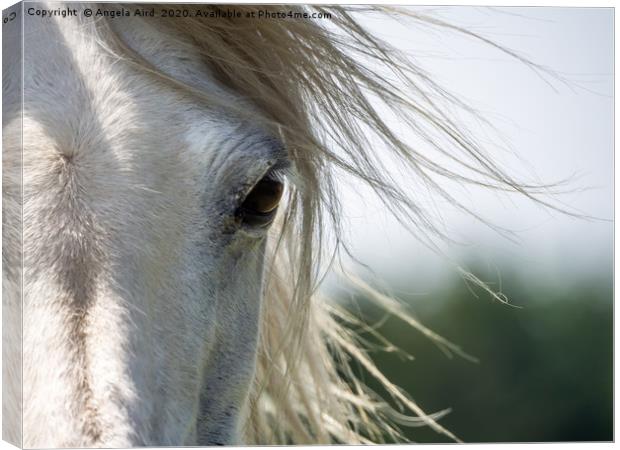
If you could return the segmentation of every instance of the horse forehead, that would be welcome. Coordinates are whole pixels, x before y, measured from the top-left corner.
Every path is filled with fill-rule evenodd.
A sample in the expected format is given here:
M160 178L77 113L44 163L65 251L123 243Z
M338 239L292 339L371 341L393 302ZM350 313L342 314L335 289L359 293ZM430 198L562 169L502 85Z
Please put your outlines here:
M105 51L95 40L93 33L85 32L73 21L66 21L61 24L54 20L30 19L26 25L25 47L29 50L25 52L24 71L24 100L26 116L45 126L47 134L61 146L92 145L94 139L114 135L135 124L139 111L145 109L145 103L153 103L156 98L140 94L144 89L138 82L139 77L131 73L126 64L113 64L111 59L104 56ZM166 102L161 100L158 114L166 109ZM143 114L139 120L147 126L149 117Z
M168 85L152 74L135 68L131 63L109 57L90 24L74 21L30 19L26 25L25 97L26 113L24 122L31 132L24 136L29 167L36 169L36 174L47 171L65 161L76 162L72 166L81 183L91 186L89 193L108 192L110 183L132 187L138 185L164 194L158 198L170 198L175 191L197 194L215 184L221 190L227 185L240 183L242 178L255 175L275 160L286 159L282 147L257 126L216 110ZM191 57L192 47L178 44L165 30L136 19L119 37L160 71L202 91L223 90L200 65L198 54ZM159 55L155 50L161 42ZM100 190L100 183L108 187Z
M188 130L212 120L217 122L219 135L228 133L233 137L234 120L213 113L201 101L181 93L155 76L137 68L130 63L110 56L98 40L92 23L81 23L75 20L27 18L25 41L24 93L26 116L45 127L46 134L62 148L97 145L106 136L111 140L126 142L134 137L145 143L151 138L163 144L168 140L179 141ZM120 38L164 74L204 91L213 92L222 89L188 46L176 45L175 41L155 27L135 18L130 26L118 31ZM136 132L138 128L149 129L148 135Z

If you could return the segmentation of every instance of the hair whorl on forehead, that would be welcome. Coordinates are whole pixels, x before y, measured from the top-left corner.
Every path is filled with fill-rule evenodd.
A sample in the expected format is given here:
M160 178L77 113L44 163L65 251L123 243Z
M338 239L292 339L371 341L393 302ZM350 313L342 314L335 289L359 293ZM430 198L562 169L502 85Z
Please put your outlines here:
M268 261L266 293L257 372L245 429L247 443L361 443L403 440L396 425L415 426L423 423L452 438L457 439L417 406L403 391L386 379L369 358L349 325L360 326L356 319L332 304L321 301L316 294L325 228L330 224L339 243L339 205L333 171L344 171L369 185L401 222L432 246L433 237L446 238L425 209L394 181L369 143L379 143L391 151L391 156L421 184L455 206L481 219L459 202L439 182L444 179L520 193L540 203L544 187L523 185L506 174L447 113L451 108L469 109L431 80L419 67L364 29L354 17L358 12L406 16L414 24L456 29L428 16L377 7L327 7L243 5L233 7L243 18L180 18L167 22L184 43L192 42L221 82L254 104L260 113L256 119L285 142L298 177L290 188L286 211L272 243L273 258ZM459 352L458 348L427 330L408 315L402 305L358 282L357 286L387 310L423 332L449 351ZM250 19L245 14L260 11L285 11L330 14L329 20L297 19ZM352 364L359 364L382 384L390 398L384 401L353 375ZM388 119L381 118L386 112L399 119L398 126L412 130L424 145L421 149L402 139ZM205 93L199 93L237 114L247 114L243 107ZM201 10L227 10L232 6L200 5ZM452 169L438 160L450 161Z

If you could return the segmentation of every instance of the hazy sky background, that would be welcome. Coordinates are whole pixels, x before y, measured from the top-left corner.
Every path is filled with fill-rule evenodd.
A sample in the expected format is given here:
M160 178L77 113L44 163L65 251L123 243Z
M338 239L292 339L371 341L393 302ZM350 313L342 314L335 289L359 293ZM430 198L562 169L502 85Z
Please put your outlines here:
M399 25L378 17L367 17L363 20L377 34L408 53L442 85L465 100L493 122L500 132L495 142L507 141L520 158L506 159L505 152L489 147L490 152L499 156L517 174L535 174L543 181L556 181L574 175L570 187L591 189L558 197L565 203L583 212L609 221L584 221L543 210L525 199L486 192L473 188L459 193L476 211L496 224L519 231L520 243L514 244L488 228L438 202L445 223L455 238L468 244L448 247L449 254L459 257L470 255L481 261L500 266L513 262L526 276L551 278L560 281L577 273L609 276L612 262L613 205L613 10L609 8L523 8L429 7L424 9L451 23L483 35L555 71L570 81L570 87L549 78L552 88L525 65L487 45L455 32L440 32L409 25ZM361 191L355 185L344 197L346 229L356 255L382 276L416 282L423 289L439 282L447 267L446 263L422 247L386 213L378 200L367 195L358 196L352 191Z

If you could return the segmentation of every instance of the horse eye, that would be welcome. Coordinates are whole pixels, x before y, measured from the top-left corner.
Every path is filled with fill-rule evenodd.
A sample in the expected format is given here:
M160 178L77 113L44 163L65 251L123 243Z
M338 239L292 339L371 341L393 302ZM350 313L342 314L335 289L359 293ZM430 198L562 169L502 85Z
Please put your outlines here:
M236 215L242 223L251 226L266 226L270 224L275 216L283 191L283 183L268 177L263 177L248 194L240 206L237 210Z

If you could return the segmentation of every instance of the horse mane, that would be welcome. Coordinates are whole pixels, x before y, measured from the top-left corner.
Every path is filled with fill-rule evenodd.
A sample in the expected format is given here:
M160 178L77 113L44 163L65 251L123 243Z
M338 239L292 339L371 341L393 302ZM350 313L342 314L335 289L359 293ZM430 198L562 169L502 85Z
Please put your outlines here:
M518 182L501 169L496 162L447 111L457 109L475 113L437 84L411 60L368 32L355 17L356 13L390 15L409 20L411 24L465 32L424 14L372 6L295 6L235 5L234 9L244 15L261 10L331 14L330 20L194 18L176 18L167 22L168 31L182 44L194 47L218 80L252 104L253 111L227 97L186 86L153 68L112 31L113 21L98 21L122 58L230 112L259 122L285 143L294 167L283 213L271 232L265 282L265 293L256 377L251 393L244 437L251 444L367 443L404 440L397 426L426 424L452 438L458 440L380 372L351 328L360 324L345 310L322 298L317 288L325 269L343 247L336 176L347 172L370 187L397 218L428 245L449 237L437 225L428 209L393 180L373 146L381 144L416 182L457 208L485 221L442 187L442 179L518 193L549 206L540 196L546 187ZM460 350L419 325L399 302L358 281L353 282L371 299L454 352ZM382 399L355 376L352 367L357 364L381 383L390 398ZM398 133L399 127L410 129L419 139L413 144ZM224 11L233 5L200 5L200 10ZM329 242L334 253L324 252ZM101 8L121 8L105 3Z

